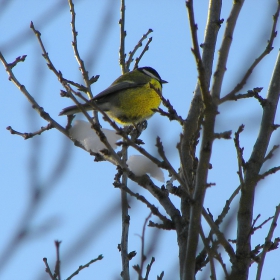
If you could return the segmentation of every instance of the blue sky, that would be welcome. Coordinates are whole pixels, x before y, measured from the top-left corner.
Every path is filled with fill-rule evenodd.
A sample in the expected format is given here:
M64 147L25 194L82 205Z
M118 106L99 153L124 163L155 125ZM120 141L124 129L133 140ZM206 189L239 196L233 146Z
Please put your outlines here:
M47 124L36 113L23 95L8 79L4 67L0 65L0 126L2 139L0 152L1 160L1 180L2 200L0 206L0 222L2 226L0 241L0 252L4 251L26 215L26 211L31 200L31 188L36 187L46 189L40 205L30 213L29 232L30 236L15 249L0 272L2 280L19 279L47 279L42 258L46 256L52 266L55 259L54 240L62 240L61 253L63 278L67 277L81 265L103 253L104 259L81 272L75 279L120 279L121 264L120 255L117 249L121 232L120 191L112 186L116 168L108 162L95 163L89 154L73 145L65 136L54 130L28 140L10 134L5 128L9 125L22 132L35 131ZM66 118L57 116L62 108L72 104L70 100L60 97L61 84L47 67L37 40L29 26L31 19L42 34L42 39L53 63L67 79L83 83L73 54L68 1L27 1L0 1L3 7L0 12L0 50L8 62L12 62L18 56L27 54L27 60L14 68L15 75L46 111L62 125L66 125ZM127 1L126 18L126 52L130 51L148 29L153 28L153 41L139 66L153 66L168 83L164 85L163 94L184 118L187 114L197 79L195 62L190 49L191 43L187 13L184 1ZM98 1L75 0L76 6L79 51L91 75L100 75L99 81L92 86L93 95L100 92L122 73L118 63L119 37L119 2L114 0ZM229 57L225 79L222 90L223 94L229 92L252 62L265 47L269 34L276 1L249 1L245 3L233 38L232 51ZM217 184L208 190L205 205L216 218L226 200L238 185L237 164L233 140L217 140L214 144L212 163L213 168L209 173L209 181ZM241 144L244 148L244 158L248 159L258 132L258 127L261 117L261 108L256 100L244 100L237 102L228 102L220 107L216 127L217 132L228 130L236 131L240 124L245 124L245 129L241 136ZM176 147L179 138L180 126L156 114L149 120L147 129L141 136L147 150L156 156L155 137L160 136L169 159L176 168L180 167ZM177 279L177 255L176 232L164 232L160 234L153 229L147 228L147 249L151 238L157 233L155 261L151 274L151 280L164 269L166 279ZM273 215L280 196L279 185L279 173L261 182L257 188L255 215L261 213L260 222ZM274 43L275 50L262 61L241 92L245 92L254 87L263 87L261 94L265 98L280 42L278 36ZM141 245L139 236L149 211L143 204L131 198L130 250L140 251ZM263 279L280 278L280 270L276 265L280 255L278 250L268 253ZM201 1L195 7L199 41L202 44L207 12L207 1ZM263 243L270 225L266 225L253 236L253 246ZM160 209L159 203L131 181L128 185L136 192L143 194ZM231 6L230 2L224 1L222 17L226 20ZM279 132L274 132L270 147L280 142ZM279 153L264 168L279 165ZM235 230L233 225L229 229L227 238L234 238ZM139 263L140 253L132 260L131 265ZM223 24L219 36L218 47L223 35ZM254 279L255 264L249 279ZM274 236L280 236L280 230L276 228ZM172 198L177 205L178 198ZM280 122L278 113L276 123ZM136 154L131 149L129 154ZM57 170L59 175L53 175Z

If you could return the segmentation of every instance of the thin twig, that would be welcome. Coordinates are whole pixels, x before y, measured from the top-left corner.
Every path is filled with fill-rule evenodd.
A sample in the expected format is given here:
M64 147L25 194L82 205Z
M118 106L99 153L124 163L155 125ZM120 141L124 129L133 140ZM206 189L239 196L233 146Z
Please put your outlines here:
M150 262L147 266L146 270L146 274L144 280L148 280L149 274L151 270L152 266L155 261L155 259L156 258L152 257Z
M233 200L237 195L239 192L241 188L241 186L238 186L234 191L230 197L226 202L224 207L221 213L215 221L215 223L218 227L220 225L230 209L230 205Z
M103 259L103 257L104 256L100 255L98 257L90 261L84 265L79 266L79 268L67 278L66 279L66 280L70 280L75 276L79 274L79 272L86 268L87 268L92 264L95 262L96 262Z
M226 25L221 46L220 50L219 51L218 59L216 69L214 73L213 80L213 84L211 89L211 93L216 104L218 104L220 99L222 85L224 78L224 76L226 69L227 60L228 58L234 32L237 21L238 18L244 2L246 0L239 0L233 2L232 8L229 15L227 20L226 21Z
M150 37L147 42L144 48L139 56L139 58L138 56L135 60L134 69L138 68L138 65L140 61L145 53L146 52L147 52L149 48L149 44L151 43L152 39L152 37Z
M203 243L208 255L210 264L210 268L211 272L210 279L215 280L217 279L216 276L214 261L212 251L209 245L209 241L207 240L203 231L202 226L200 226L200 235Z
M147 36L154 31L151 29L150 29L144 34L143 35L139 41L135 46L133 50L130 52L129 53L128 60L127 58L126 65L126 69L129 69L130 67L131 62L132 64L133 58L137 50L141 47L144 40L147 39Z
M197 30L198 28L196 23L195 22L194 12L193 5L193 0L188 0L187 2L186 0L186 5L188 12L190 26L192 38L193 46L192 51L195 57L196 62L198 71L198 81L200 85L202 97L205 106L208 106L209 102L211 102L211 98L207 84L206 79L205 70L201 57L200 51L197 34Z
M264 159L264 163L265 162L273 157L275 151L278 149L280 145L274 145L273 147L268 153Z
M160 97L163 105L168 109L168 112L166 112L159 108L157 109L153 109L153 111L158 112L163 116L164 116L168 117L170 121L174 120L178 121L182 126L184 123L184 121L182 117L177 114L177 112L171 104L169 100L165 98L164 97L161 92L161 91L156 88L151 84L150 83L150 87L154 89Z
M279 216L280 210L280 203L276 208L273 220L272 220L270 228L266 238L265 239L265 244L262 252L260 255L260 257L258 265L256 280L260 280L264 263L265 258L270 246L274 231L277 225L277 221Z
M135 193L132 191L126 186L122 184L118 184L114 183L114 187L118 187L125 191L130 195L134 197L142 202L150 209L152 214L158 217L164 224L169 225L174 227L173 222L167 218L167 217L160 213L157 207L149 202L146 198L138 193Z
M273 219L273 216L268 218L259 225L255 227L254 228L254 223L252 226L252 234L257 230L262 228L262 226L263 226L272 219Z
M238 164L238 170L237 174L238 174L241 186L244 184L243 170L245 169L245 162L243 156L243 150L245 149L240 147L240 143L239 139L240 133L242 133L244 129L244 125L240 125L236 133L235 134L234 141L237 154Z
M57 280L61 280L61 276L60 267L61 263L60 258L60 249L59 251L60 247L61 241L55 241L56 253L56 261L54 273L55 278L57 278Z
M167 158L165 154L164 149L162 143L159 136L158 138L157 136L156 141L156 147L158 148L158 152L161 157L166 165L167 167L167 169L182 186L185 186L184 182L179 175L174 169L173 167Z
M29 93L26 89L24 85L19 82L14 75L12 69L6 61L4 57L0 51L0 59L5 67L7 74L8 72L9 80L11 81L15 84L17 88L21 91L31 104L33 109L35 109L40 116L58 130L62 133L68 137L69 137L67 131L59 124L53 119L50 117L48 113L44 111L44 110L35 100Z
M220 244L224 247L230 258L230 259L232 263L234 259L235 261L235 253L232 247L226 239L222 232L221 232L217 226L211 218L205 209L203 207L202 214L203 216L209 225L212 231L214 232L218 239Z
M146 259L145 252L144 254L145 240L145 233L147 225L148 222L152 215L152 211L145 220L145 221L142 228L141 243L141 258L139 275L138 280L142 280L142 275L143 271L144 263Z
M24 55L17 57L14 62L10 63L9 62L9 67L12 69L14 67L20 62L24 62L27 56L28 55Z
M72 44L74 52L74 54L79 65L79 70L81 71L84 81L85 84L87 88L87 93L90 99L94 98L93 97L91 90L88 73L85 68L84 61L82 60L78 50L78 43L77 39L78 33L76 30L76 15L74 7L74 4L72 0L68 0L69 5L70 9L71 17L71 25L73 40Z
M263 173L258 176L259 180L261 180L268 176L277 172L280 170L280 166L276 166L278 167L274 167Z
M216 242L214 241L215 242L211 241L214 243L213 248L216 248L212 250L215 250L215 258L220 264L223 270L225 275L224 279L228 279L229 274L228 273L226 265L223 260L222 256L220 255L222 254L217 251L217 247L219 243L217 240Z
M37 135L41 135L43 132L51 129L55 127L53 125L52 123L48 123L46 126L42 126L41 129L35 132L30 133L29 131L29 133L25 132L26 133L19 132L15 130L10 126L9 125L6 129L10 131L11 135L12 134L18 135L22 137L26 140L33 137Z
M57 280L55 276L52 274L51 270L47 261L47 258L43 258L43 262L44 262L46 267L45 270L47 274L48 272L48 274L52 280Z

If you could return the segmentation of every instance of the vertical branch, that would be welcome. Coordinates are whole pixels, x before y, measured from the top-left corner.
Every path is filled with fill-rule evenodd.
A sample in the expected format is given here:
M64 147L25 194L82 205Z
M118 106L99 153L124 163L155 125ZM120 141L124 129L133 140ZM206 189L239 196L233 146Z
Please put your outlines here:
M180 273L181 279L193 279L195 275L195 257L198 241L198 236L200 225L201 214L206 185L206 180L208 172L208 165L211 153L211 149L213 138L214 123L216 112L212 105L208 106L208 117L205 118L204 132L199 169L196 172L195 168L196 139L199 132L202 112L204 107L201 96L202 84L204 88L204 98L206 95L208 101L208 90L210 82L218 32L220 25L221 1L210 1L208 18L203 46L203 52L200 64L197 69L204 72L200 74L195 91L195 95L192 101L188 116L184 124L180 147L181 161L185 181L189 185L189 189L193 191L195 186L195 193L194 197L195 201L195 205L190 205L189 201L186 197L182 197L181 204L183 219L186 223L191 218L188 230L185 233L178 236L180 265ZM199 54L198 43L196 38L197 26L194 21L193 0L186 3L188 10L194 45L193 47ZM208 156L204 158L202 156L203 153ZM204 175L199 178L198 174ZM199 182L195 181L200 178ZM200 57L196 54L196 58ZM201 82L200 78L204 79Z
M77 39L78 33L76 30L76 15L74 7L74 4L72 0L68 0L69 5L70 9L71 17L71 26L73 39L72 44L75 56L79 66L79 70L81 71L84 81L85 84L87 88L89 98L93 98L93 95L92 95L88 73L85 68L84 62L81 58L78 49L78 43Z
M244 178L244 184L241 188L241 195L238 213L238 227L236 249L236 260L233 264L232 269L231 279L247 279L250 263L251 239L250 237L251 233L251 227L252 223L255 188L258 181L258 176L261 168L264 162L265 156L270 139L275 127L274 121L280 94L280 53L279 51L272 77L269 87L266 101L263 107L263 113L260 130L250 158L246 165L246 170Z
M70 9L71 17L71 26L73 39L72 44L75 56L79 66L79 70L81 71L85 85L86 85L88 98L92 100L93 96L91 89L91 81L92 77L90 80L88 73L85 68L84 61L82 60L78 51L78 44L77 37L78 33L76 30L76 15L74 7L74 4L72 0L68 0ZM98 125L99 123L98 116L98 112L94 109L94 120Z
M129 205L128 204L127 192L121 188L121 194L122 216L122 229L121 246L122 268L122 272L121 277L122 275L123 280L130 280L129 269L128 246L129 223L130 219L128 212ZM119 21L120 27L120 47L119 51L120 63L122 74L126 73L129 70L126 68L125 57L125 39L126 35L125 26L125 0L121 0L121 6L120 10L121 12L121 16ZM123 145L122 150L122 158L125 163L127 160L127 145ZM122 176L122 184L127 187L127 182L128 178L126 172ZM124 141L125 143L125 138Z
M125 39L126 35L125 26L125 0L121 0L121 10L120 8L121 13L121 17L119 21L120 27L120 47L119 51L120 65L122 70L122 74L126 73L128 70L127 68L126 70L125 55Z
M130 280L129 269L128 246L129 224L130 226L130 217L128 214L128 210L129 206L128 203L127 194L125 190L121 190L121 197L122 217L122 226L121 247L122 267L122 271L121 275L123 280ZM127 187L127 179L128 179L126 174L122 174L122 184ZM123 157L127 160L127 149L125 146L122 150Z
M215 101L219 101L220 95L223 79L226 69L226 65L230 48L231 46L233 35L237 20L244 2L244 0L240 0L238 1L234 1L233 4L230 14L227 20L225 32L224 31L224 36L221 47L219 51L219 55L216 70L214 74L213 87L212 85L211 93Z

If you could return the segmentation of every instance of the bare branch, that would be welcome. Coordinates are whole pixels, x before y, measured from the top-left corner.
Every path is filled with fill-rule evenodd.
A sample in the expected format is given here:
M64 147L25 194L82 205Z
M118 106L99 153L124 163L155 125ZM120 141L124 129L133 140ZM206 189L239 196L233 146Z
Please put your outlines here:
M120 27L120 43L119 56L119 60L122 71L122 74L128 72L128 68L126 67L125 58L126 57L125 50L125 38L127 34L125 30L125 8L126 10L125 4L125 0L121 0L121 6L120 10L121 12L121 17L119 21Z
M150 263L147 265L146 272L144 280L148 280L149 274L151 270L152 265L155 261L155 259L156 258L152 257Z
M270 246L274 231L277 225L277 221L279 216L280 210L280 203L276 208L275 212L274 217L271 224L267 237L265 239L265 244L262 252L260 255L260 260L259 260L257 273L256 280L260 280L264 263L265 258Z
M264 163L265 162L273 157L274 153L274 151L276 151L279 147L279 145L274 145L272 149L271 148L271 152L270 150L269 152L264 159Z
M149 85L157 92L161 99L164 106L168 109L168 113L159 108L158 109L154 109L155 112L159 112L162 116L164 116L168 117L170 121L175 120L177 120L182 126L184 122L184 121L182 117L177 114L177 112L171 104L169 100L163 97L163 96L160 91L155 88L152 84Z
M78 50L78 43L77 39L78 33L76 30L76 15L74 7L74 4L72 0L68 0L69 5L70 9L71 17L71 24L73 40L72 44L75 56L79 66L79 70L81 71L84 81L85 84L87 89L87 93L90 99L94 98L93 97L91 90L91 83L89 78L88 73L85 68L84 61L82 60Z
M269 54L273 49L273 44L275 37L276 39L277 33L276 28L279 16L280 10L280 1L278 0L278 4L276 12L273 16L273 25L272 25L270 37L268 41L267 45L262 53L259 55L248 69L245 74L241 80L235 87L232 91L227 94L222 98L221 98L219 102L220 104L228 100L233 99L234 99L235 94L242 89L251 75L253 71L256 67L262 60L265 56Z
M31 104L33 109L35 109L40 116L41 117L45 120L50 123L52 127L54 127L62 133L68 137L69 137L67 131L59 124L53 119L51 118L47 112L45 112L43 108L39 106L39 105L26 89L24 85L19 82L14 75L12 69L6 61L4 57L0 51L0 60L3 64L4 65L9 77L9 80L13 82L20 91L21 91Z
M138 65L140 61L145 53L146 52L149 50L149 45L152 41L152 37L150 37L147 42L144 48L139 56L139 57L136 58L135 61L134 69L138 68Z
M143 196L138 193L135 193L132 191L126 186L115 181L114 184L114 186L120 188L125 191L129 194L134 197L138 200L142 202L150 209L152 214L156 216L162 221L164 225L170 225L168 226L174 229L174 223L165 216L162 214L160 212L156 206L152 204Z
M145 233L147 225L148 222L152 215L152 211L145 220L145 221L142 228L141 243L141 258L140 269L139 278L137 279L142 280L142 275L145 259L146 261L146 257L144 252L145 242Z
M280 83L279 77L280 75L280 52L278 55L268 91L267 100L266 104L263 109L263 113L260 130L250 158L246 165L246 173L244 179L244 185L242 187L238 213L238 227L239 231L237 233L236 253L238 257L233 265L233 269L230 279L237 279L241 277L241 275L247 275L250 264L250 259L246 257L250 254L251 241L250 236L253 212L255 189L257 182L259 181L258 176L264 161L268 145L272 134L274 130L274 123L277 106L279 101Z
M16 58L14 62L10 63L9 62L9 67L12 69L14 67L20 62L24 62L27 56L28 55L22 55L24 56L20 56Z
M277 172L280 170L280 166L276 166L278 167L274 167L270 169L262 174L260 174L258 178L260 179L258 180L261 180L268 176Z
M46 269L45 270L48 275L49 275L52 280L57 280L55 276L52 274L51 270L47 261L47 258L43 258L43 262L45 263Z
M244 148L241 148L240 145L239 137L240 133L242 133L244 129L244 125L240 125L236 133L235 134L234 141L237 154L238 164L238 171L237 173L239 177L240 183L242 185L244 184L243 171L244 170L246 166L243 156L243 152Z
M56 253L56 262L55 266L54 275L55 279L60 280L61 280L61 276L60 267L61 263L60 258L60 247L61 241L55 241Z
M209 94L208 84L206 81L205 69L201 58L198 40L197 35L197 30L198 28L196 23L195 22L193 4L193 0L190 0L186 1L186 6L188 11L190 27L191 31L193 46L193 47L192 51L195 57L196 62L198 71L198 81L201 89L202 99L204 101L204 105L207 106L210 101L211 103L210 92Z
M261 106L263 107L265 104L266 100L259 95L263 88L261 87L256 87L252 89L254 90L248 90L247 93L243 94L236 94L231 96L228 100L232 100L236 101L240 99L250 98L253 97L258 100Z
M261 229L263 225L264 225L269 221L274 218L272 217L274 216L267 218L266 220L262 222L259 226L255 227L254 228L255 220L252 227L252 233L250 234L253 234L256 230ZM260 215L258 215L256 219L260 217Z
M133 58L137 50L142 47L142 45L143 41L147 39L148 35L154 31L151 29L149 29L142 37L131 52L129 52L129 56L126 62L126 69L129 69L130 67L131 62L132 64ZM138 67L133 67L136 68Z
M75 276L79 274L79 272L86 268L87 268L92 264L98 261L103 259L103 256L101 255L100 254L97 258L93 259L84 265L79 266L79 268L72 274L67 278L66 279L66 280L70 280Z
M216 280L216 273L215 269L214 260L212 252L212 250L209 245L209 241L210 240L206 239L205 235L201 226L200 227L200 235L203 242L205 248L207 252L210 264L210 268L211 272L210 279L212 280Z
M211 229L215 234L217 237L220 244L224 247L230 258L230 259L232 263L235 259L236 258L235 253L232 247L228 241L226 239L224 235L219 229L212 219L209 215L203 207L203 209L202 214L205 219L211 228Z
M233 35L238 17L242 8L244 1L245 0L240 0L238 1L234 1L233 4L230 14L226 22L226 28L225 28L223 40L219 52L218 60L215 72L213 78L213 83L211 91L212 96L216 103L218 103L220 98L221 89L224 76L226 70L226 66L229 53L232 42Z
M52 125L54 124L50 123L45 126L46 127L41 127L41 129L35 132L29 133L26 132L24 133L19 132L15 130L10 126L9 125L6 129L10 131L11 134L15 134L20 136L24 138L25 140L33 137L37 135L41 135L43 132L51 129L55 127Z
M164 149L159 137L157 137L156 142L156 146L158 149L159 154L163 160L167 167L167 169L181 185L185 187L185 185L178 173L176 172L171 164L168 160L165 154ZM186 188L185 188L186 190L188 189Z

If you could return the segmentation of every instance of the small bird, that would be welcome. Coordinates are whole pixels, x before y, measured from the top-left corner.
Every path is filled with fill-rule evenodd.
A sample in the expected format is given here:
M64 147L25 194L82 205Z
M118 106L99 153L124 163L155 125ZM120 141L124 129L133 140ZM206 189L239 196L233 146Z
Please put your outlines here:
M160 95L162 92L162 84L167 83L164 79L163 81L156 70L150 67L141 67L125 74L116 79L108 88L101 92L88 102L82 105L86 111L93 110L91 103L96 105L112 119L124 126L138 123L151 117L154 113L153 109L157 109L161 102ZM63 109L59 115L71 115L80 112L79 108L75 105Z

